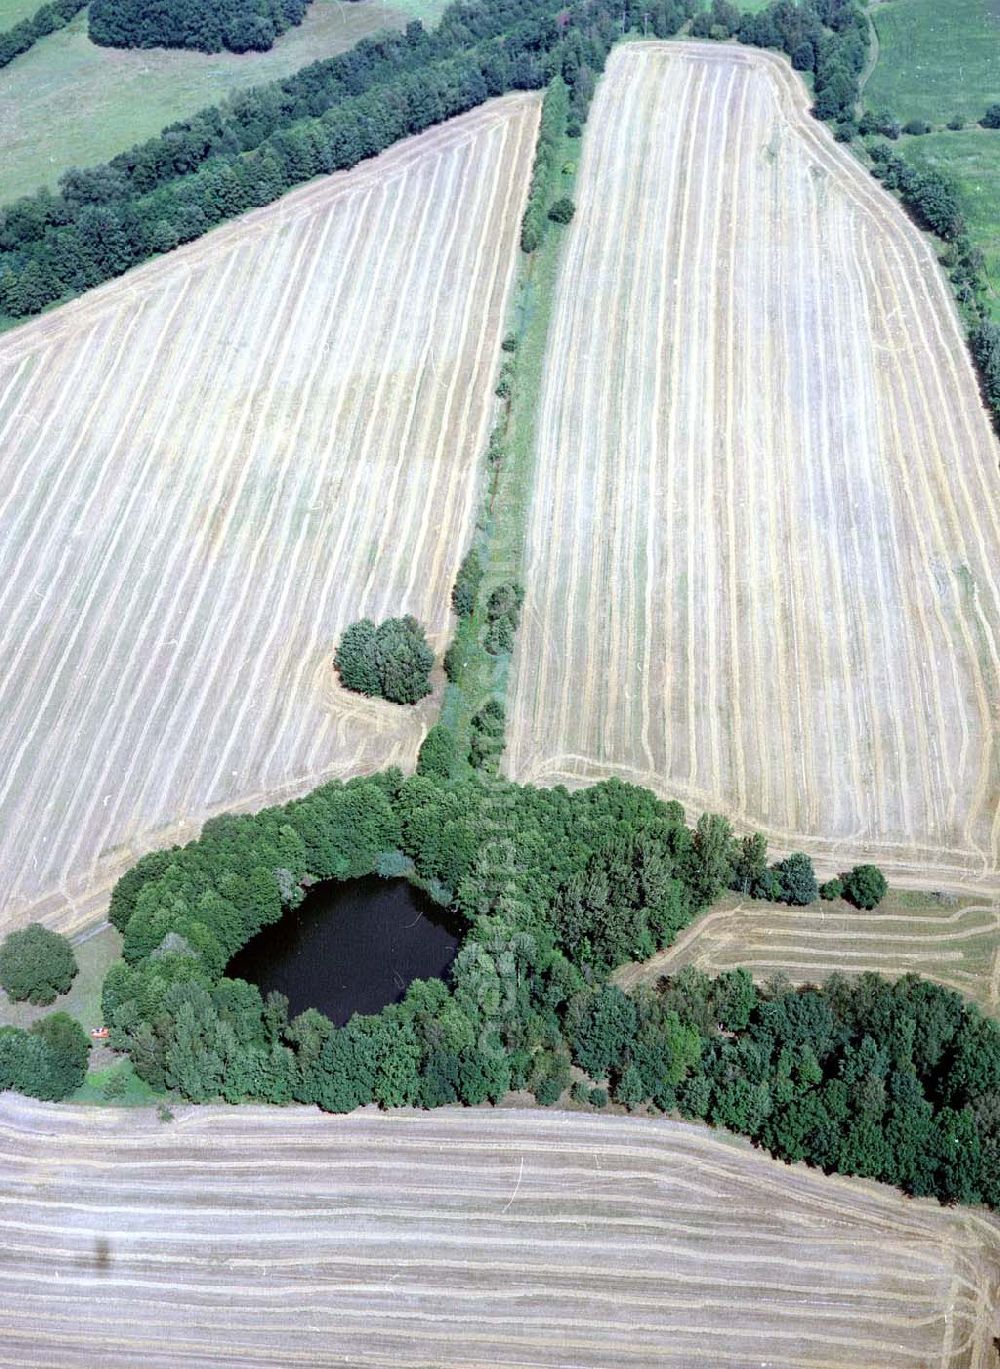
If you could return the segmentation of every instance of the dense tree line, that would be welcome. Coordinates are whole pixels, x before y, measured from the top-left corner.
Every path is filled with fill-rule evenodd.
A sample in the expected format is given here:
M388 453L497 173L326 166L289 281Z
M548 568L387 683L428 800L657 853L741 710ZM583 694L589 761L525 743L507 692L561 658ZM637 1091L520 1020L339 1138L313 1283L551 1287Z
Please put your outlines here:
M892 984L868 973L852 983L833 975L822 987L797 990L778 982L759 992L744 969L711 979L690 968L657 989L627 996L611 985L589 988L570 1002L565 1023L575 1062L594 1080L608 1080L611 1096L630 1107L645 1102L741 1132L785 1160L804 1160L828 1170L885 1180L911 1193L952 1201L1000 1204L1000 1027L956 993L910 975Z
M946 241L958 240L966 231L966 224L962 214L956 189L950 180L938 170L930 168L919 170L882 143L873 143L869 149L873 164L873 173L886 187L897 191L912 215L920 225Z
M271 201L310 177L355 165L401 139L512 89L538 89L561 74L570 90L590 90L616 35L620 10L612 0L576 0L561 9L548 0L461 0L450 7L433 35L412 22L404 34L385 34L363 41L348 53L314 64L288 78L243 92L94 169L67 172L56 195L44 190L8 206L0 223L0 309L15 318L37 312L52 302L120 274L149 257L197 237L227 219Z
M50 0L27 18L0 34L0 68L6 66L18 56L29 50L36 41L66 26L85 5L88 0Z
M692 36L717 39L738 38L741 43L764 48L776 48L786 53L795 69L813 75L814 111L817 118L842 126L842 136L850 136L859 95L859 79L865 64L870 38L867 19L861 7L852 0L777 0L758 12L743 12L727 0L714 0L710 9L697 13L692 24Z
M548 210L559 182L560 155L567 129L569 106L568 88L560 75L548 85L543 101L538 137L529 191L521 227L521 248L527 253L535 251L544 238Z
M125 48L187 48L213 53L226 49L237 53L268 50L281 33L303 21L310 0L160 0L153 6L146 0L90 0L88 26L90 39L100 45Z

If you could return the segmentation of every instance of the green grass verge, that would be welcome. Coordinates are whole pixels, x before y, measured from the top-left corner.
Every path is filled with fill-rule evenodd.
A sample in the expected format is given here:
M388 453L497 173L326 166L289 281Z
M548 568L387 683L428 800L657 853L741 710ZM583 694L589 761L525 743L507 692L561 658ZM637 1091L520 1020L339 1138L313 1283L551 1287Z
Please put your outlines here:
M68 992L48 1007L36 1007L26 1003L11 1003L4 992L0 989L0 1026L9 1025L25 1028L50 1012L64 1011L76 1018L87 1031L102 1024L101 995L106 970L121 957L121 937L113 927L107 925L73 945L79 970Z
M975 128L963 131L935 133L920 137L902 138L895 146L912 164L920 168L932 167L952 177L957 185L971 240L984 253L989 308L994 319L1000 322L1000 131Z
M485 569L475 615L459 625L456 641L461 652L462 667L459 682L447 689L440 719L454 731L458 755L466 757L469 744L469 720L490 697L505 700L510 657L492 657L480 644L486 624L485 605L491 590L503 582L522 580L527 520L532 492L536 452L536 428L548 334L566 229L550 221L543 243L529 256L523 255L505 332L518 338L512 391L498 420L503 432L503 458L489 470L475 537ZM564 137L549 202L572 194L582 140Z
M0 0L0 32L8 30L25 19L30 17L40 8L44 0Z
M165 126L252 85L287 76L307 64L348 49L362 37L386 27L400 28L417 15L432 23L440 15L446 0L406 0L388 5L381 0L313 0L303 24L283 35L269 52L243 55L157 50L122 50L98 47L87 38L85 10L64 29L37 42L31 50L0 71L0 124L3 152L0 158L0 204L44 185L52 187L69 167L94 165L161 131Z
M880 44L879 60L865 91L867 103L873 107L886 106L902 123L920 117L933 124L943 124L955 114L972 121L981 118L988 103L1000 100L1000 0L888 0L871 8Z
M120 1107L125 1106L144 1106L163 1101L164 1095L159 1094L149 1085L135 1074L131 1060L126 1057L117 1059L110 1065L89 1071L79 1089L69 1096L68 1102Z

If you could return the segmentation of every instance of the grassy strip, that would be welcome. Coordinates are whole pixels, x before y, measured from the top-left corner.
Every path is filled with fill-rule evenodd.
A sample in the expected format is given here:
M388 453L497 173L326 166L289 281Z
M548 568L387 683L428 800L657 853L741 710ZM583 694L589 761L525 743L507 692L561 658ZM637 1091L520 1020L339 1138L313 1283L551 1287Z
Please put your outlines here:
M491 451L501 451L498 460L485 453L489 468L473 543L480 556L485 571L473 615L461 621L449 654L451 681L445 693L440 721L453 734L459 772L469 770L470 719L490 698L505 703L511 654L491 655L482 644L487 624L486 605L491 591L502 583L521 580L536 453L536 428L546 348L565 230L550 221L539 248L522 257L509 316L507 338L516 342L516 350L506 353L502 377L509 376L509 393L503 396L491 440ZM546 209L558 198L572 194L581 142L562 134L546 199Z

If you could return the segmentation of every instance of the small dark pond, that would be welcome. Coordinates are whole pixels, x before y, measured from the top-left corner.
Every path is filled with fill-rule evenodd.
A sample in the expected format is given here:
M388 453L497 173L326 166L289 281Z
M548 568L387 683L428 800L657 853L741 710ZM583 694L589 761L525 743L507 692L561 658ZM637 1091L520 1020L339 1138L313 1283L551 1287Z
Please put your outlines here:
M453 960L462 935L457 921L406 880L371 876L351 881L325 881L312 886L299 908L286 912L280 921L266 928L236 954L227 967L226 976L254 982L265 995L274 989L287 996L291 1017L312 1006L341 1026L355 1013L373 1013L402 998L412 980L443 976Z

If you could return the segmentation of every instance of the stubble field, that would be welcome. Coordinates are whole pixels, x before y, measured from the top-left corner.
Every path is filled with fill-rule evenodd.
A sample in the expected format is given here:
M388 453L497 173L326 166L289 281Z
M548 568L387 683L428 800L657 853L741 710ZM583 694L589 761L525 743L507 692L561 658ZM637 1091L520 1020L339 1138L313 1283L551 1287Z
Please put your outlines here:
M359 1113L347 1118L260 1108L187 1108L168 1124L151 1114L41 1105L7 1094L0 1104L0 1239L6 1254L0 1317L0 1364L82 1366L422 1365L653 1366L702 1364L706 1344L716 1365L984 1368L990 1364L997 1292L997 1227L978 1213L947 1210L876 1186L786 1166L705 1129L676 1122L516 1111L442 1110L431 1115Z
M87 920L99 892L144 850L186 836L214 811L279 800L329 777L413 760L436 703L405 709L340 691L330 661L341 628L363 615L416 614L440 650L449 632L449 589L470 532L492 386L538 117L537 98L513 95L405 143L356 171L327 178L24 328L0 342L0 635L5 665L0 682L0 897L5 927L38 916L69 930Z
M776 974L784 974L794 983L816 983L835 971L850 975L868 971L894 978L913 972L963 993L989 1013L1000 1014L1000 906L990 900L892 890L877 910L865 913L840 900L796 907L726 895L667 949L643 963L623 967L614 977L623 988L653 982L690 964L712 975L743 966L761 983Z
M768 833L776 850L807 849L826 871L864 857L881 863L894 882L996 886L1000 861L1000 593L999 447L987 423L950 299L932 252L896 206L808 114L802 84L776 56L730 47L680 43L628 45L612 54L588 124L541 395L538 465L525 571L527 598L515 662L507 771L521 781L579 784L613 773Z

